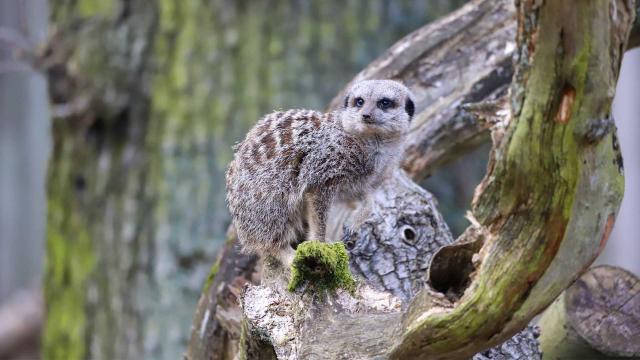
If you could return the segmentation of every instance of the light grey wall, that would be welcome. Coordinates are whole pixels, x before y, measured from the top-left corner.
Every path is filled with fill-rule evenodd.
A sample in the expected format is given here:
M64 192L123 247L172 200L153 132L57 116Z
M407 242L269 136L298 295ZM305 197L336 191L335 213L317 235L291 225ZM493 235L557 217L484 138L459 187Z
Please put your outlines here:
M47 13L46 0L0 0L0 303L14 291L22 288L38 286L43 264L45 220L45 178L46 162L50 147L47 91L45 78L16 59L17 47L31 47L45 39L47 28Z
M624 161L625 187L625 192L620 211L610 238L605 249L597 261L599 263L618 265L640 275L640 49L636 49L625 54L614 100L613 112L618 129L618 136Z

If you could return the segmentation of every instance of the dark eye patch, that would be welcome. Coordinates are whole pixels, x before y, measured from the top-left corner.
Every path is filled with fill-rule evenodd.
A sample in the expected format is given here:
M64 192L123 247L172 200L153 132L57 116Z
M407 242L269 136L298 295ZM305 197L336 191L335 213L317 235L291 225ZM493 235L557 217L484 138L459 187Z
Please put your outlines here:
M381 109L382 110L386 110L391 108L395 108L396 104L395 101L392 100L388 98L383 98L377 102L377 107Z

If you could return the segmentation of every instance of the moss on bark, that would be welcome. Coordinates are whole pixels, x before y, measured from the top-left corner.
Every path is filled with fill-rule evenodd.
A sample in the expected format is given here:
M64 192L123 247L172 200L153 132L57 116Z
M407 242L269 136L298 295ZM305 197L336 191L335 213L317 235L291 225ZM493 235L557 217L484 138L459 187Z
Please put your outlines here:
M291 268L292 276L289 285L289 291L294 291L302 285L307 284L317 291L334 291L340 288L353 293L356 285L355 281L349 269L349 257L343 243L339 242L333 243L323 243L316 241L308 241L300 244L296 250L295 256Z

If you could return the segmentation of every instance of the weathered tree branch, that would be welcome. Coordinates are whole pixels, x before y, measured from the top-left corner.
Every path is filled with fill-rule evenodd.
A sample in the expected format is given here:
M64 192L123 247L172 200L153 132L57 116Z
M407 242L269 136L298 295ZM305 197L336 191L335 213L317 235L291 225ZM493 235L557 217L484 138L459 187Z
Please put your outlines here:
M539 323L543 332L540 339L545 358L554 359L580 358L591 359L603 359L640 356L640 343L636 340L640 339L640 278L627 271L613 266L599 266L591 269L583 275L569 288L546 310Z
M343 100L345 92L353 82L378 78L392 78L402 81L412 89L416 97L416 115L409 139L404 167L413 179L423 178L441 165L459 157L489 140L488 133L475 115L464 110L461 105L471 103L491 101L505 94L513 75L512 57L515 47L516 18L512 0L499 1L473 0L460 9L439 20L427 25L403 38L361 72L331 101L330 108L338 108ZM640 19L636 18L626 49L640 46ZM629 0L622 11L629 12L633 2ZM640 8L640 2L636 2L636 8Z
M222 250L218 255L218 259L212 268L209 278L198 304L193 323L190 339L185 356L189 359L232 359L236 353L241 332L242 313L239 307L239 297L243 287L248 283L259 283L259 275L256 271L259 261L257 257L240 253L235 241L236 237L235 233L232 229Z
M495 344L524 326L532 317L543 309L593 261L608 238L623 193L623 182L620 156L609 112L622 53L634 16L630 1L603 1L576 3L549 0L543 4L521 1L518 8L518 49L514 82L511 88L512 119L503 136L497 138L486 177L476 190L473 211L484 239L473 279L462 297L452 309L429 308L404 322L408 329L391 352L391 358L452 358L470 355L480 347ZM465 240L475 241L479 236L472 235ZM415 306L424 306L425 300Z

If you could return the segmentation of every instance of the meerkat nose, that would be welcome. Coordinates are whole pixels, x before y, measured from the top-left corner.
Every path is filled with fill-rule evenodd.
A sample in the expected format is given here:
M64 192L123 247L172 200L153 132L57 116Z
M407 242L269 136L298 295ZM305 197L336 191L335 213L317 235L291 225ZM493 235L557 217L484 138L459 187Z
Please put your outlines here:
M372 118L370 114L363 114L362 117L363 121L367 123L371 122Z

